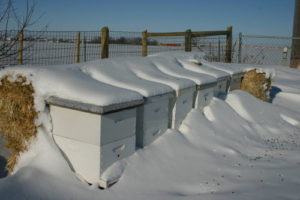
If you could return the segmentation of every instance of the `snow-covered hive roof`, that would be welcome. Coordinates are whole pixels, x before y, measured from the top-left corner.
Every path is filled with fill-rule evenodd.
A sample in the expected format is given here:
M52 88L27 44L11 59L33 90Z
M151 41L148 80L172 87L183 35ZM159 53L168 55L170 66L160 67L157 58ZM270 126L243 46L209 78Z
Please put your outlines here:
M167 85L177 91L195 86L195 83L192 81L187 79L171 76L162 72L153 64L152 60L146 57L135 57L128 60L127 59L122 61L122 68L125 68L131 71L138 77L147 80Z
M248 70L247 69L243 67L239 64L231 63L224 63L214 62L210 62L203 60L201 62L202 65L211 67L216 69L221 70L228 73L232 75L235 74L239 74L244 72ZM249 67L250 69L250 66Z
M76 69L76 65L69 65L68 67L60 66L47 67L33 66L11 67L0 71L0 77L9 74L15 77L18 75L22 75L27 77L28 81L32 82L35 89L36 110L43 110L39 106L43 106L43 101L41 98L46 99L60 99L74 101L73 107L77 106L81 103L88 105L88 106L82 109L94 112L100 112L108 111L125 107L141 104L143 97L136 92L112 86L96 80ZM106 106L109 110L105 109ZM115 106L118 108L113 108Z
M213 83L217 81L218 80L214 77L207 74L204 74L192 71L185 69L181 63L176 56L171 56L169 57L163 54L156 54L148 56L156 67L163 72L172 76L176 77L189 79L193 81L198 85L204 85Z
M147 80L141 78L136 75L134 71L129 70L129 65L136 65L135 61L139 59L133 58L128 59L122 58L114 58L112 59L108 59L91 61L83 64L82 63L81 70L92 77L96 80L102 81L108 84L112 85L126 89L134 90L134 91L138 92L145 97L150 97L164 94L173 92L174 90L170 87L166 85Z
M204 57L204 53L202 52L163 52L158 55L163 56L167 58L176 58L184 68L189 70L192 71L200 73L207 74L214 77L218 79L221 79L230 76L230 74L222 70L217 69L210 67L206 65L202 65L202 61Z

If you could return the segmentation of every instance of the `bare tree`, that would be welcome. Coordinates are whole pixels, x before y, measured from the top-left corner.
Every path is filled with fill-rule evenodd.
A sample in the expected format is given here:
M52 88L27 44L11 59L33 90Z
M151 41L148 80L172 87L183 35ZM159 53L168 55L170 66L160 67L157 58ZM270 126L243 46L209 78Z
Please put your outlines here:
M29 2L29 0L26 1L26 7L24 11L20 12L16 9L14 0L0 0L0 67L2 64L1 60L5 59L5 58L17 55L18 51L17 46L19 36L22 34L25 29L31 26L37 21L33 19L33 15L35 8L35 4Z

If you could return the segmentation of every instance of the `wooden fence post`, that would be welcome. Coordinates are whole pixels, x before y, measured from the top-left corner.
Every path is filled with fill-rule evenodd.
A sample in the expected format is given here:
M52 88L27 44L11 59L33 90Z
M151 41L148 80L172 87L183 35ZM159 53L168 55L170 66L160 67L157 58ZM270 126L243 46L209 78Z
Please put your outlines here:
M148 53L147 48L147 30L146 30L142 32L142 56L147 56Z
M18 54L17 63L21 65L23 64L23 52L24 48L23 46L24 36L24 32L22 31L20 31L18 37Z
M187 52L191 52L192 48L192 43L191 45L192 41L192 32L189 28L187 31L186 29L185 36L185 51Z
M75 63L79 63L80 61L80 42L81 44L80 36L80 32L77 32L76 34L75 47L76 45L75 49L76 47Z
M232 26L228 26L230 27L227 27L226 43L226 53L225 62L230 63L231 63L232 51Z
M110 57L109 56L109 28L107 27L103 27L101 30L101 57L102 59Z

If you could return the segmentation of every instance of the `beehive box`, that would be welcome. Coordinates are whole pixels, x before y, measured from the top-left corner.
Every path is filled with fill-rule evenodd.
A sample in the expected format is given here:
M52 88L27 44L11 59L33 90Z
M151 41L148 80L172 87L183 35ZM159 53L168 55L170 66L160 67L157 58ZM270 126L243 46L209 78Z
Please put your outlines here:
M193 108L194 100L194 94L196 89L195 84L193 81L186 79L171 76L160 71L155 65L151 64L152 62L151 58L147 57L148 58L135 58L134 62L130 61L124 62L122 66L127 68L131 71L138 77L142 79L159 83L166 85L172 88L175 92L174 98L170 98L169 109L169 128L178 128L183 120L191 109Z
M144 104L139 107L137 111L136 144L139 147L144 147L150 144L166 131L168 129L169 117L169 111L170 103L174 97L175 91L169 86L159 83L143 79L139 77L133 72L126 67L126 61L121 58L98 60L86 63L82 66L82 70L91 75L95 79L117 87L128 89L140 93L144 98ZM133 58L129 61L134 63L136 58Z
M149 56L154 59L153 60L153 64L160 70L165 73L171 76L188 79L192 81L196 84L196 91L194 97L194 108L200 108L200 109L209 104L214 95L214 92L217 84L217 80L215 77L205 74L197 72L195 72L185 69L183 65L179 60L178 58L174 57L170 57L162 56L163 54L161 55L157 55Z
M231 90L240 89L242 79L245 73L243 69L239 66L239 64L228 63L210 62L205 62L205 66L206 65L213 68L221 70L230 74L231 76L230 84L229 87L230 92Z
M53 97L46 100L50 106L50 114L52 119L53 129L53 136L55 141L77 174L90 183L97 183L104 188L116 181L118 178L109 181L101 179L101 176L106 169L117 160L122 159L129 156L135 152L135 146L136 138L135 134L136 126L136 116L137 106L141 104L143 100L137 100L113 105L103 106L99 106Z
M228 88L230 84L231 76L230 74L224 71L213 68L206 65L201 62L201 61L208 62L204 60L204 56L206 56L201 52L163 52L165 53L160 53L160 55L164 55L165 57L174 58L182 65L182 67L188 70L195 72L209 75L216 78L217 80L217 86L215 87L214 96L219 96L219 95L227 93Z

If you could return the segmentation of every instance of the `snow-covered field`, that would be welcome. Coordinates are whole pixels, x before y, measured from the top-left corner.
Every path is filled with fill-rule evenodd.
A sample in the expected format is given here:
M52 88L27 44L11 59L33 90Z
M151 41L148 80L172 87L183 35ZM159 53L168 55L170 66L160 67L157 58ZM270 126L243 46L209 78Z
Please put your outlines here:
M131 156L114 164L107 172L107 176L122 171L122 176L116 184L105 190L101 190L95 185L89 185L79 180L71 170L54 143L48 128L39 129L38 137L33 143L29 151L22 155L13 175L0 179L0 199L81 199L125 199L222 199L226 200L231 199L300 199L300 71L280 66L255 66L274 73L273 86L271 93L272 103L265 103L244 92L238 90L231 92L225 97L213 99L211 103L202 110L194 109L190 112L178 130L170 129L153 143L143 149L139 149ZM60 92L65 92L66 87L61 87ZM101 98L94 94L94 100ZM81 89L85 89L89 85L83 85ZM93 95L86 91L85 95Z

